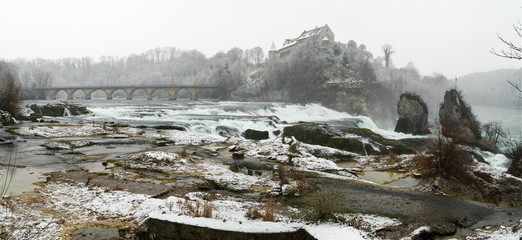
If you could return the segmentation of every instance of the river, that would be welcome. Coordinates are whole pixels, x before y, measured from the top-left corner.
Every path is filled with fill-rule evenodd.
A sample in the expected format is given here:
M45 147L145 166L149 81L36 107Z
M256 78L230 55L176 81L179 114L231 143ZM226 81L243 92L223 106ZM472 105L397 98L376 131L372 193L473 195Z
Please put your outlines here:
M388 138L397 139L412 136L378 128L370 118L362 116L353 116L349 114L332 110L317 104L300 104L257 102L198 101L179 100L175 101L161 100L138 100L116 99L112 100L98 99L91 100L75 100L74 102L87 106L92 114L81 116L67 116L50 118L46 120L54 120L64 123L116 123L148 127L161 125L180 126L191 132L202 133L213 138L224 139L231 135L238 135L248 129L268 131L271 139L275 138L276 134L288 125L299 122L308 122L325 123L335 127L355 127L368 128ZM14 176L9 193L16 194L31 188L31 183L43 179L43 173L54 171L77 169L92 169L99 166L89 165L74 157L62 154L50 155L40 145L49 141L45 139L28 137L18 137L21 142L17 143L16 156L18 165L22 165L26 168L12 168L15 172L10 176ZM520 109L498 108L474 106L474 110L481 122L496 121L501 121L512 134L522 132ZM1 146L0 155L5 156L9 151L9 146ZM35 103L41 105L54 101L27 101L23 104ZM143 151L139 144L130 143L125 151L132 147ZM105 148L91 147L93 152L109 151ZM9 135L4 130L0 130L0 134Z

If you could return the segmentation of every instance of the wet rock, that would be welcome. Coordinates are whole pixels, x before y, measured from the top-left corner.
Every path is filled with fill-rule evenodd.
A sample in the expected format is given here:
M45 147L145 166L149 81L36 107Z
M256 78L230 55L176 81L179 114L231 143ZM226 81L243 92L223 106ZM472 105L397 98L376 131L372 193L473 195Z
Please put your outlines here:
M447 137L457 138L465 142L475 142L481 139L480 124L472 112L471 107L464 101L460 92L454 89L446 91L444 98L444 101L441 106L439 112L439 117L442 128L442 134Z
M281 131L279 130L274 131L272 132L275 136L279 136L281 133Z
M111 228L89 227L85 227L87 228L82 228L75 231L75 239L82 240L97 240L101 239L112 240L116 240L120 239L120 237L119 232L117 228Z
M244 138L254 140L261 140L268 139L269 137L269 132L267 131L260 131L251 129L247 129L242 135Z
M238 136L240 135L240 131L236 128L225 126L224 126L221 125L216 127L216 131L219 135L223 137Z
M361 128L350 128L339 130L334 129L326 125L320 125L312 123L304 123L285 128L283 131L284 137L290 137L292 136L299 141L312 144L335 148L363 155L367 154L371 155L380 154L387 154L391 151L396 154L410 154L415 153L414 146L423 144L417 142L424 141L414 139L394 140L385 138L369 129ZM350 135L354 137L346 137L346 135Z
M41 114L37 113L32 113L28 116L23 118L23 120L28 120L32 122L40 122L40 120L44 117Z
M154 129L163 130L171 130L186 131L186 129L185 128L181 126L171 125L158 125L160 126L155 126Z
M244 157L244 152L234 152L232 155L233 159L244 159L245 155Z
M395 130L397 132L407 133L417 135L423 135L431 133L428 128L428 109L426 103L418 95L410 93L406 93L401 95L398 104L397 108L397 112L399 116L399 119L396 125Z
M205 227L196 226L180 223L166 221L153 218L149 218L140 225L136 231L135 240L172 239L189 239L208 240L212 239L231 240L249 239L256 240L304 240L311 240L315 238L309 234L305 229L300 229L293 232L266 233L260 232L236 232ZM224 219L223 222L227 222Z
M424 139L404 139L398 140L388 139L366 128L350 128L341 130L343 133L347 133L359 136L370 140L374 143L378 145L385 146L384 148L380 150L383 153L388 154L390 150L395 154L413 154L417 151L414 150L416 147L424 145Z
M72 115L80 115L87 114L91 113L86 107L79 104L71 103L64 101L53 104L49 103L45 105L41 106L33 103L26 106L29 108L35 113L45 116L51 116L56 117ZM26 119L29 120L31 119Z
M14 119L10 113L6 111L0 110L0 124L3 126L11 125L15 123L14 120Z
M280 119L276 116L275 115L273 116L269 116L268 119L269 119L273 122L277 124L278 124L282 123Z
M320 125L311 123L305 123L284 128L283 133L285 137L293 137L297 140L305 143L318 145L335 148L352 152L360 154L371 154L376 153L370 145L364 145L360 140L352 138L346 138L342 137L342 133L336 131L324 125Z

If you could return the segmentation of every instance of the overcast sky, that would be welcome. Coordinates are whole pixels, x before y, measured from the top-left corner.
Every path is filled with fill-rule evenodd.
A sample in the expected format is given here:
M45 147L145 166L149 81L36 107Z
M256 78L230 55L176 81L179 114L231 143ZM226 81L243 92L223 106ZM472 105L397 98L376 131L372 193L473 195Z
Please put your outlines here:
M489 48L503 49L496 33L520 44L511 25L521 20L522 0L363 0L351 1L345 0L297 1L267 0L254 1L238 0L189 0L178 1L142 0L0 0L0 58L8 59L23 58L56 58L89 56L96 59L103 55L125 56L158 47L170 46L182 49L197 49L209 57L220 51L226 51L233 47L245 49L260 46L267 52L273 40L280 48L285 38L295 38L302 32L327 23L335 34L335 40L343 42L354 40L359 44L363 43L376 56L382 56L381 46L386 43L391 44L396 52L392 59L396 67L403 67L411 60L424 76L437 72L451 78L473 72L486 71L502 68L520 68L522 62L496 57L489 53Z

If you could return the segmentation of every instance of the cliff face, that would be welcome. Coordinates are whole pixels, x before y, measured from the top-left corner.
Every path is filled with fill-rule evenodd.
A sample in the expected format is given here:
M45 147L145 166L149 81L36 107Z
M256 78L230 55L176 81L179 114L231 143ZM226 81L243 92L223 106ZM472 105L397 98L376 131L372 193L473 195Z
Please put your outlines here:
M426 104L419 96L414 94L407 93L401 95L397 107L397 111L399 118L394 131L398 132L408 133L416 135L424 135L429 133L428 124L428 110Z
M474 142L481 139L480 128L480 124L472 112L471 108L463 99L460 92L454 89L446 91L444 98L444 101L439 110L439 117L442 127L442 132L444 136L451 137L458 137L467 142Z

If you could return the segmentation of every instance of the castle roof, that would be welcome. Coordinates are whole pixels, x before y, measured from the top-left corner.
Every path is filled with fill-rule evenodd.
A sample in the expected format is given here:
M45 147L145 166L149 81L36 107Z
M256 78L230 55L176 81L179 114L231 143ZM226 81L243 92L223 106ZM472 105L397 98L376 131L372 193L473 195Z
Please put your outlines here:
M284 44L283 47L288 47L295 44L299 41L304 39L319 35L323 29L324 28L328 26L326 25L325 25L321 27L317 27L311 30L306 31L306 30L301 33L297 38L291 39L286 39Z
M270 48L270 51L277 51L277 49L273 41L272 44Z

